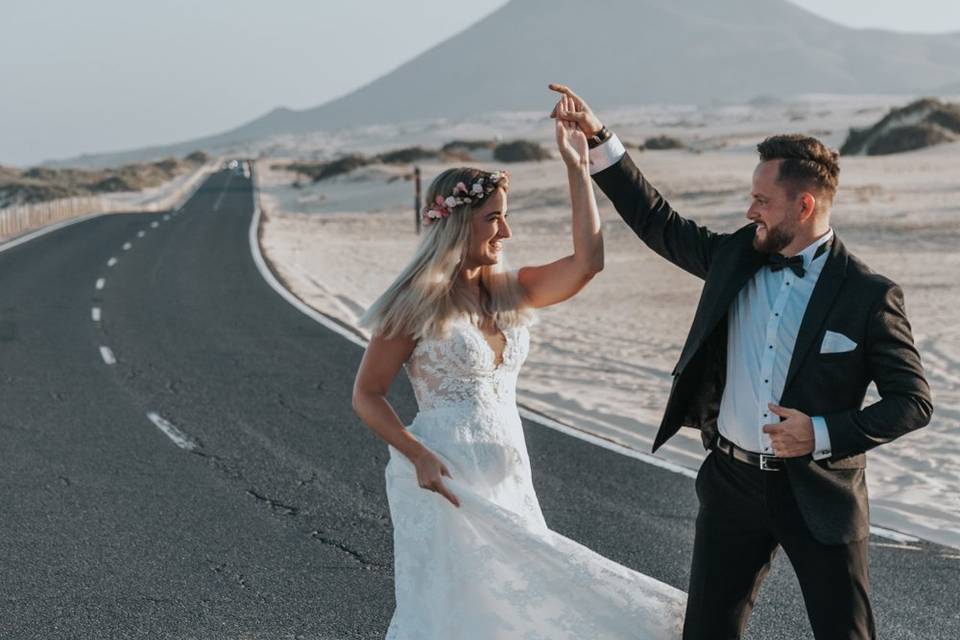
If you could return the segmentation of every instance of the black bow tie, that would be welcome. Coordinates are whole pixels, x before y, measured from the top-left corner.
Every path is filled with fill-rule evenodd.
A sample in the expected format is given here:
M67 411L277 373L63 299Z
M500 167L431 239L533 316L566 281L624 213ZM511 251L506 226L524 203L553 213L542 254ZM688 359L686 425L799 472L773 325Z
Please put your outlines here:
M768 254L768 265L774 273L785 268L790 268L799 279L805 277L804 261L802 256L798 255L788 258L780 254Z

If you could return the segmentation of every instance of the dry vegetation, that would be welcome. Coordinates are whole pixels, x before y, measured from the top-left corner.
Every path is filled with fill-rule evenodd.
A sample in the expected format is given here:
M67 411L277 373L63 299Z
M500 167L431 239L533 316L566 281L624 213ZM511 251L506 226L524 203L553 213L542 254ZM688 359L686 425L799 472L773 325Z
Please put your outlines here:
M209 159L206 153L198 150L181 159L170 158L154 162L127 165L117 168L91 170L36 167L21 170L13 167L0 167L0 208L10 206L35 203L69 197L141 190L157 186L206 163Z

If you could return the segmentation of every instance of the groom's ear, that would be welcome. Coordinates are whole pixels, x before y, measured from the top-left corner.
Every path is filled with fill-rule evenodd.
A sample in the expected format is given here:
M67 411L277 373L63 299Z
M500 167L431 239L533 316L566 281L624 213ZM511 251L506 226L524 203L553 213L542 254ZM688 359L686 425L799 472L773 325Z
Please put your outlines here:
M800 210L799 217L800 221L806 221L816 214L817 200L813 193L807 192L801 192L799 195L799 204L801 208Z

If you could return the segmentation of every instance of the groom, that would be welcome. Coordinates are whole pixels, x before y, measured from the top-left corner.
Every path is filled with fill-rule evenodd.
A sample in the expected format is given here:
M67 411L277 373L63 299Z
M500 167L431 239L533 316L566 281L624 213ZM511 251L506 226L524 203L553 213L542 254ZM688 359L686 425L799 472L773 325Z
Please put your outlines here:
M831 206L838 184L838 156L816 139L798 135L776 135L758 144L760 160L753 174L749 224L730 234L717 233L680 216L641 174L619 141L568 87L553 84L550 88L574 98L575 111L554 110L554 116L577 123L590 139L593 177L628 225L656 253L705 282L693 323L673 375L673 386L653 449L659 448L683 426L699 429L709 454L695 479L699 506L683 639L688 640L740 638L774 554L782 546L797 574L816 639L875 639L876 633L869 597L867 546L869 530L865 452L929 423L932 411L930 393L912 337L900 286L871 270L847 250L830 226ZM882 399L862 408L869 383L874 382Z

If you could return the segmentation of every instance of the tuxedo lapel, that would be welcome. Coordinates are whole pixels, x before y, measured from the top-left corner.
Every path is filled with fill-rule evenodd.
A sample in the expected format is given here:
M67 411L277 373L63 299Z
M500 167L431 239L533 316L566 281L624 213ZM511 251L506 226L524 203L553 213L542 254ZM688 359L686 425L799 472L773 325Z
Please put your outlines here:
M765 255L752 248L752 237L750 243L743 247L731 264L729 273L723 276L717 284L716 290L717 294L705 307L707 316L703 328L702 337L709 335L720 320L728 311L731 304L741 290L763 265L765 261Z
M738 257L729 276L725 280L715 303L710 306L710 314L707 332L711 331L718 321L727 313L732 302L747 283L765 263L766 256L753 248L751 243Z
M726 264L716 264L706 283L694 322L677 365L672 373L677 374L684 370L729 308L736 295L764 263L765 256L752 247L752 235L746 234L739 251L733 252Z
M839 239L834 237L833 245L810 298L799 329L784 385L783 395L785 394L795 376L800 364L814 343L839 291L842 287L848 263L848 253Z

